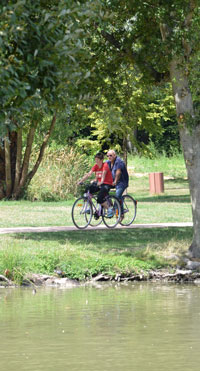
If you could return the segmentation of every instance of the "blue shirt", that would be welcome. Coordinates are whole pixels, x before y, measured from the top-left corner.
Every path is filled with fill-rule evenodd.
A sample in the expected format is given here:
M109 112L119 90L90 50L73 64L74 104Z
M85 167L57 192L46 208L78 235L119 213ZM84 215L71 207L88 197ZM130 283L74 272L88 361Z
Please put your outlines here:
M111 161L107 161L111 170L113 179L114 181L115 179L116 172L119 168L121 171L121 175L119 180L116 186L116 188L120 188L121 186L125 188L129 187L128 186L129 181L129 177L125 164L121 158L117 156L115 159L115 161L112 168L111 167Z

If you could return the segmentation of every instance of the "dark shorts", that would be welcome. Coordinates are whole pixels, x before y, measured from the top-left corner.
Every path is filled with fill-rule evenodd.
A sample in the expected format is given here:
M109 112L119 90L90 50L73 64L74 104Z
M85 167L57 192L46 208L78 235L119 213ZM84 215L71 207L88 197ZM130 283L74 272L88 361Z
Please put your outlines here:
M98 186L96 182L93 182L88 188L91 194L97 193L98 191L97 198L97 202L101 204L105 201L105 197L109 194L109 190L113 187L107 184L103 184L100 186Z

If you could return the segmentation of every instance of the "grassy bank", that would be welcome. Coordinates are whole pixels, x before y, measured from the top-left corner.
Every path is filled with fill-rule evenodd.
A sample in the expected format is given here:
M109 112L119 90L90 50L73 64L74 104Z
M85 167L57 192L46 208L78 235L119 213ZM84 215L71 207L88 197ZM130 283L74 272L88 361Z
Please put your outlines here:
M13 234L0 236L0 274L6 274L10 278L21 282L26 272L54 274L55 269L61 270L67 277L80 280L89 279L101 273L112 278L119 274L127 276L141 272L147 272L151 269L159 269L164 267L170 269L179 264L176 259L186 253L191 242L192 236L192 228L168 228L164 229L104 230L94 231L90 230L69 232ZM192 221L188 184L186 177L183 160L180 156L177 158L156 160L157 162L140 158L129 158L129 164L130 184L129 191L138 201L137 223L184 222ZM66 201L53 202L7 201L1 201L0 227L35 226L61 226L72 225L71 216L71 210L73 199ZM162 195L150 195L149 190L148 172L163 171L165 191Z
M191 228L168 228L163 230L159 229L146 229L122 230L80 231L56 233L31 233L15 235L1 235L0 263L0 273L10 272L6 275L15 280L21 281L26 273L32 272L33 273L54 274L55 269L62 270L67 277L80 280L89 279L101 273L108 275L113 278L118 274L125 276L129 276L142 271L146 272L151 269L159 269L163 267L174 267L177 263L176 257L181 256L187 249L192 236Z

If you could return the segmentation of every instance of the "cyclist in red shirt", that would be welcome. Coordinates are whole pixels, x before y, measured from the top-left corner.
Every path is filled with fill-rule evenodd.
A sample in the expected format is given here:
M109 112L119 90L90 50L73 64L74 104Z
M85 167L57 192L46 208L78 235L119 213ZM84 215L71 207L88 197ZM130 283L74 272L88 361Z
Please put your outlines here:
M103 205L103 204L105 200L105 196L108 195L109 191L113 184L113 180L111 171L108 164L109 163L103 162L104 157L103 153L99 152L95 155L95 159L96 163L91 169L88 173L86 173L78 183L79 184L80 184L95 173L96 181L92 182L90 186L88 188L91 194L98 192L97 198L97 202Z

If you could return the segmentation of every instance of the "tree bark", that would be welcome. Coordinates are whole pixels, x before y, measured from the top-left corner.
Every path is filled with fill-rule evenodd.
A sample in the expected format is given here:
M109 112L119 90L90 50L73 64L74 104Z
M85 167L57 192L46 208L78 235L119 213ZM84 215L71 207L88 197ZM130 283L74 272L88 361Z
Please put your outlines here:
M200 124L193 126L188 124L188 117L194 118L194 114L192 96L189 87L189 82L184 70L179 67L181 65L180 60L172 60L170 67L170 72L177 113L180 136L187 171L190 193L192 207L193 225L194 226L193 233L193 240L189 250L191 257L200 258Z
M187 170L188 178L190 193L192 207L193 227L193 238L192 243L189 249L189 255L194 258L200 258L200 125L198 125L192 130L192 134L184 125L180 129L180 136L183 149L184 156Z
M19 129L17 133L17 151L16 156L15 173L14 187L13 194L12 198L16 198L16 195L20 180L21 170L22 152L22 129Z
M32 147L35 132L37 125L34 125L36 126L30 128L27 139L27 143L25 152L24 157L21 173L20 180L17 187L16 186L15 194L15 198L17 198L20 194L23 188L25 187L27 179L29 164Z
M8 199L11 195L12 189L12 185L11 168L11 161L10 148L9 135L9 131L6 138L5 136L4 144L5 154L5 173L6 191L6 196Z
M123 141L123 159L126 166L127 168L127 138L128 137L124 136Z
M18 130L15 136L15 154L13 160L13 164L11 164L11 151L13 151L8 140L5 140L5 148L4 153L5 157L6 189L6 196L15 199L19 198L23 192L23 191L28 185L35 174L42 160L46 146L54 128L56 121L56 114L54 114L48 131L41 146L39 155L37 160L32 170L28 173L30 159L34 137L35 132L37 125L31 128L30 129L27 138L27 143L22 166L21 167L22 157L22 129ZM14 175L12 180L12 173L15 174ZM4 196L0 197L3 198Z
M184 56L178 58L174 57L171 62L169 68L176 108L181 143L183 151L187 172L191 199L193 223L193 238L191 246L189 248L189 255L194 258L200 258L200 123L194 123L195 115L191 91L190 90L188 77L185 66L185 62L189 60L191 52L191 47L187 40L182 39L182 43ZM189 11L185 19L185 27L189 29L197 3L197 0L189 0ZM161 24L160 29L163 41L167 39L171 32L170 28L166 24Z
M5 151L4 147L1 147L0 145L0 200L4 198L5 196L5 188L4 184L5 178Z

